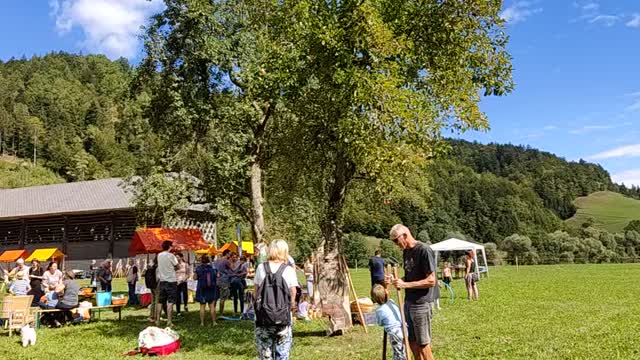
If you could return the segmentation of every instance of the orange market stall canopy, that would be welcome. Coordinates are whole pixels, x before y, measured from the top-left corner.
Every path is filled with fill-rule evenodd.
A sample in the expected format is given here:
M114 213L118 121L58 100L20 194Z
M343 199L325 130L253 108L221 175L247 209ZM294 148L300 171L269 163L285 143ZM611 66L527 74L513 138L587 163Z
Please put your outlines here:
M28 262L34 259L36 259L42 262L47 261L51 259L63 259L65 255L61 251L56 248L46 248L44 249L37 249L24 261Z
M134 256L144 254L151 254L160 253L162 250L161 246L163 241L169 240L173 242L172 250L179 251L191 251L204 250L208 249L210 245L204 239L199 229L178 229L156 228L136 229L129 249L129 255Z
M0 255L0 262L14 262L18 260L19 258L23 258L23 259L27 257L27 252L24 250L7 250Z
M238 241L234 241L224 244L220 249L216 249L211 245L207 250L200 250L195 253L200 254L218 255L222 253L227 249L233 252L238 253ZM254 255L254 246L253 242L249 241L242 241L242 252L247 254Z

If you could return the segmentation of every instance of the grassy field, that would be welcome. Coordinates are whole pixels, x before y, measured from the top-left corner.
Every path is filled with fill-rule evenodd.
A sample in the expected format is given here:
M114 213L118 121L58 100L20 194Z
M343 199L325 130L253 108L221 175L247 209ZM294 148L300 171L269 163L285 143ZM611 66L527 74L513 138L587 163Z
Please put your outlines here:
M640 219L640 200L636 200L617 193L609 192L597 192L585 197L581 197L576 199L575 203L578 208L577 214L566 222L578 226L589 218L593 218L598 226L603 228L611 232L621 232L623 229L631 220Z
M453 281L457 297L451 305L448 298L442 298L442 310L434 314L434 352L437 359L640 359L640 288L632 281L640 277L640 265L627 264L623 265L578 265L514 267L491 268L491 277L479 282L481 301L470 303L463 297L463 283L459 280ZM104 314L102 321L56 329L41 329L38 333L38 345L23 350L18 343L19 338L0 335L0 358L27 359L62 358L66 360L81 359L117 359L121 353L136 347L137 335L146 325L147 312L143 310L128 310L123 313L124 321L113 321L113 314ZM170 358L175 359L252 359L256 357L253 339L253 325L248 322L219 322L216 327L199 328L194 304L188 314L176 322L176 329L182 336L183 350ZM326 338L321 320L308 323L297 322L294 329L294 343L292 359L380 359L382 331L372 327L367 335L358 327L343 337ZM352 273L357 289L362 297L368 290L368 271L360 270ZM122 289L124 284L118 283L116 287Z

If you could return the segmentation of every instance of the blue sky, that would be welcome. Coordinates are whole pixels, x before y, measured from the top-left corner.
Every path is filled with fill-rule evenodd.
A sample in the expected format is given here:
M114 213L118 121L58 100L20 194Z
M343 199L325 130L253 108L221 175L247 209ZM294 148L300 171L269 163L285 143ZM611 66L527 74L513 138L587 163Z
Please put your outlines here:
M507 31L511 37L509 49L513 57L516 90L506 97L483 99L482 107L489 117L491 128L489 132L464 134L463 138L485 142L524 144L557 154L570 160L584 159L602 164L611 174L614 181L640 185L640 72L637 67L640 62L640 1L632 0L603 1L545 0L506 0L501 14L507 21ZM113 59L123 55L134 62L142 56L138 35L141 26L149 16L162 7L161 0L58 0L44 1L4 0L0 6L0 33L2 37L0 60L61 50L72 52L103 53Z

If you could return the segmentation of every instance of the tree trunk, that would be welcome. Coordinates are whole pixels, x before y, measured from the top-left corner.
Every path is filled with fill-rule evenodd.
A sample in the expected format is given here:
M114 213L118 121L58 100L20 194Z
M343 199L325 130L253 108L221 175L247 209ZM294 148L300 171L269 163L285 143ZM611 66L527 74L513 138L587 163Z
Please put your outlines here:
M329 197L328 207L322 224L323 242L319 251L318 267L319 271L318 286L323 314L330 317L330 327L329 332L332 334L352 327L349 299L349 286L346 274L348 270L343 267L341 262L342 236L340 223L347 187L355 172L355 166L341 153L337 155L335 171Z
M264 200L262 192L262 170L260 162L257 160L251 165L250 172L251 207L251 216L252 238L254 243L258 243L262 241L265 229L263 208Z

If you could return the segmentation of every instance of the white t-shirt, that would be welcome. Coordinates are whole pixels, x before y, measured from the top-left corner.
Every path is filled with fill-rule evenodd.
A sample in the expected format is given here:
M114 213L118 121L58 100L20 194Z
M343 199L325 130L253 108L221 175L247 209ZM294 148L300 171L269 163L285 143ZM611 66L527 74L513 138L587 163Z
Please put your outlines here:
M54 274L51 274L48 270L44 272L43 277L43 281L42 281L44 286L47 287L52 284L54 285L58 285L62 280L63 275L61 271L59 270L55 270Z
M299 286L296 274L294 269L290 266L286 266L282 274L283 278L287 284L290 289L294 288ZM266 263L259 265L256 270L254 281L256 287L262 284L266 276L266 273L264 267ZM271 271L274 275L278 270L281 264L268 261Z
M157 278L159 282L177 282L176 272L175 267L178 263L177 258L169 252L165 251L159 254L157 258L158 265L157 270Z
M306 317L304 318L308 317L308 315L309 303L306 301L302 301L298 306L298 312L299 316Z

